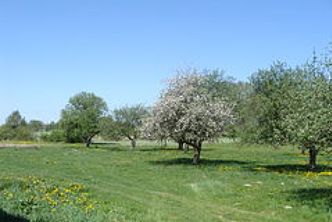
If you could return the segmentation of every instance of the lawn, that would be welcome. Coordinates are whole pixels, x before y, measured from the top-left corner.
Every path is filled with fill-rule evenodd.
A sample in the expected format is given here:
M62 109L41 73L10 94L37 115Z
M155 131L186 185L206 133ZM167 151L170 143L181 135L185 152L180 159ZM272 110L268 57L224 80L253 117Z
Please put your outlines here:
M27 148L0 148L0 165L1 169L0 180L0 221L142 221L271 221L332 221L332 155L319 155L318 160L320 167L317 173L307 173L305 167L307 156L300 155L300 150L291 147L279 149L263 146L250 146L234 144L211 144L203 146L202 161L199 166L191 165L192 152L185 153L177 150L175 146L165 148L152 144L140 145L137 150L131 150L127 144L121 143L95 145L88 149L82 146L61 144Z

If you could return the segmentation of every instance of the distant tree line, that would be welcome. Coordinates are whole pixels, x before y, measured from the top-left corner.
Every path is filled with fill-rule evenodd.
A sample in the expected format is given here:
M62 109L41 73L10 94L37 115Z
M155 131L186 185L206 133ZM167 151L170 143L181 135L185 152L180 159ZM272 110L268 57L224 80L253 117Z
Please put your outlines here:
M180 149L191 146L194 151L193 163L198 164L203 141L216 140L222 136L235 139L244 143L269 144L276 147L291 144L301 147L303 152L308 151L310 169L315 169L317 154L321 152L329 152L332 145L332 53L330 47L319 56L314 53L313 57L304 64L292 67L283 62L276 62L268 68L259 70L250 76L249 81L245 82L237 81L220 70L200 70L192 68L179 70L173 78L169 80L159 99L150 107L146 107L140 104L132 106L125 106L110 112L105 101L101 98L92 93L82 92L70 98L66 107L62 110L60 119L57 123L45 124L37 120L33 120L27 123L18 111L13 112L6 120L5 124L0 127L0 140L31 140L36 139L53 142L84 143L89 147L96 135L105 140L119 140L125 138L131 142L131 146L135 149L138 138L163 141L172 140L178 143Z
M32 120L28 122L26 121L24 117L21 116L20 112L17 110L11 113L6 119L5 123L0 127L0 140L5 141L22 141L37 140L39 139L41 134L44 133L53 131L56 127L56 123L52 122L48 124L43 123L42 121L36 120Z

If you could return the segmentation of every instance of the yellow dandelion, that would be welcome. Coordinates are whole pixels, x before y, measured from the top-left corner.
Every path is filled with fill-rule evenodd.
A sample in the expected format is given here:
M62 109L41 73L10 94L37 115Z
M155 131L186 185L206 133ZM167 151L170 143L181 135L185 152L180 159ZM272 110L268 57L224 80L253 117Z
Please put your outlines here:
M332 176L332 172L330 171L326 171L328 172L320 172L319 175L322 176Z

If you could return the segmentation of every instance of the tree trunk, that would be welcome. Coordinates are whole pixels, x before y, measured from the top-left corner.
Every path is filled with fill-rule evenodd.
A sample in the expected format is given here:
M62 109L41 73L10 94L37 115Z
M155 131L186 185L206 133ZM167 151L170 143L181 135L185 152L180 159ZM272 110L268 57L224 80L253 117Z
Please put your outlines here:
M91 144L92 139L90 138L86 140L86 147L89 148Z
M185 144L185 147L184 150L186 154L189 150L189 145L187 144Z
M306 147L305 146L301 146L300 148L301 150L301 154L304 155L305 155Z
M201 145L202 145L201 143L197 143L197 145L196 143L194 147L193 145L194 150L193 163L193 165L198 165L200 161Z
M184 146L184 144L181 140L179 143L178 141L178 150L183 150Z
M136 140L135 139L131 139L131 145L133 149L136 148Z
M167 140L165 139L160 139L160 147L162 148L163 147L167 147Z
M315 170L317 165L316 166L316 162L318 151L315 146L313 146L309 148L309 166L310 170Z

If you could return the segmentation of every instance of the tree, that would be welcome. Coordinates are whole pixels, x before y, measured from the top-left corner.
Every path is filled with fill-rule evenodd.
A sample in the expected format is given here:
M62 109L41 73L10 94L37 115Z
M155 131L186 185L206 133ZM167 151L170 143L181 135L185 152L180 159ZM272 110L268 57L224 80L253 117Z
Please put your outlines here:
M55 130L59 128L59 123L55 123L54 121L49 122L51 123L45 124L45 131L50 131Z
M249 83L245 82L237 81L232 77L226 76L224 71L217 69L211 71L207 70L203 71L207 78L206 84L207 90L212 97L217 100L227 100L226 102L233 104L233 114L235 118L234 123L229 125L225 128L224 135L233 139L239 136L243 131L242 127L243 123L243 118L241 115L241 111L245 105L246 102L249 96L251 91L251 87Z
M100 121L100 131L99 135L104 139L111 140L119 140L121 139L121 135L117 124L114 120L111 115L107 115L109 116L102 117Z
M26 126L27 124L24 118L23 118L18 110L17 110L13 112L7 117L5 124L7 126L11 128L15 129L21 126Z
M167 142L167 139L171 136L169 136L167 131L162 129L155 118L156 116L150 113L148 118L145 118L142 126L140 130L141 132L142 137L149 140L156 140L160 141L161 144L165 143L166 146Z
M291 92L300 86L296 71L286 65L285 63L277 62L268 69L263 69L259 71L251 76L250 83L252 86L252 91L247 102L248 107L243 111L247 111L247 113L243 113L247 121L245 125L248 126L244 129L246 138L246 140L250 139L257 143L266 143L276 145L281 145L286 144L290 141L283 125L282 124L286 115L291 112L292 97Z
M4 125L0 127L0 140L32 140L33 138L33 134L31 130L27 125L26 121L25 120L21 115L19 111L13 111L6 119L6 121Z
M69 102L64 110L62 110L60 124L65 133L66 141L71 143L76 142L84 142L88 148L92 142L92 138L100 132L100 121L107 111L107 105L102 98L96 96L95 94L86 92L82 92L70 98Z
M41 131L45 129L45 125L42 121L38 120L31 120L30 122L29 120L28 126L33 132L37 132Z
M131 107L126 106L119 109L114 110L113 115L114 113L114 118L117 124L118 130L119 128L119 133L127 138L131 141L132 148L136 148L136 141L138 137L140 132L140 128L142 127L143 123L143 119L147 117L149 113L147 109L143 105L139 104Z
M316 167L316 160L318 152L329 149L332 145L332 95L331 72L326 69L327 64L323 62L317 62L315 55L313 61L303 66L295 68L290 68L281 63L274 64L269 70L261 70L252 76L251 81L253 89L246 115L251 127L246 129L253 135L251 138L260 143L267 143L276 146L292 143L297 144L304 148L309 150L309 169L313 171Z
M231 123L233 119L232 112L232 105L228 102L226 98L223 99L212 96L207 87L209 79L204 73L193 69L179 71L177 76L170 80L167 87L163 92L159 100L153 108L153 125L160 129L176 141L181 141L193 147L194 151L193 164L198 164L200 160L200 155L203 141L219 137L222 133L227 125Z
M327 70L320 65L325 63L316 63L315 56L313 61L302 68L302 72L296 77L301 81L300 86L297 90L292 89L292 97L293 97L291 110L284 120L284 127L292 140L293 143L298 143L305 149L309 150L309 170L315 170L317 165L316 161L318 153L322 151L325 151L332 147L332 84L330 78L331 73L325 72Z

